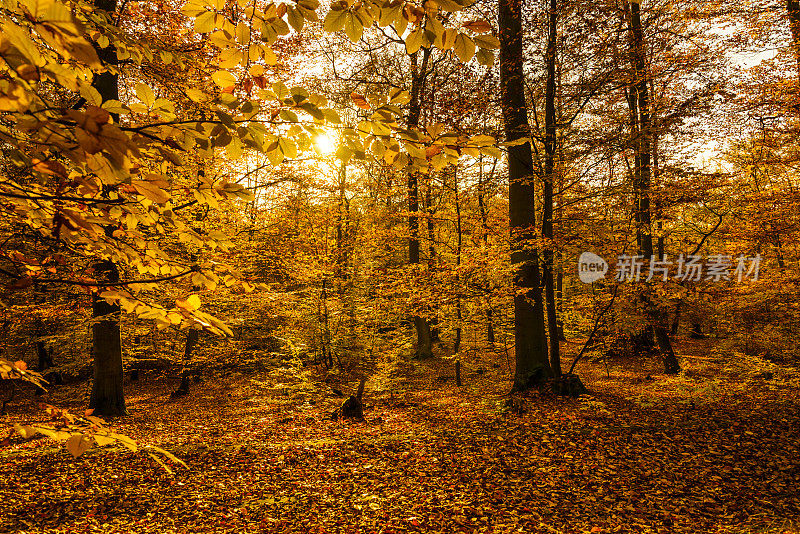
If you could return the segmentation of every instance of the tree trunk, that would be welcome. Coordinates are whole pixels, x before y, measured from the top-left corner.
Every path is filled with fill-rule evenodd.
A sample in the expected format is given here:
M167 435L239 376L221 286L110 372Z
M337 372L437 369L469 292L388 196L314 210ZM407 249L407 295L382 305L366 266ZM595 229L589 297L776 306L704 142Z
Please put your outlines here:
M695 339L703 339L706 337L702 330L702 324L698 321L693 321L691 324L690 338Z
M433 203L430 180L428 182L425 197L425 210L427 221L426 223L428 236L428 268L432 273L435 269L436 250L435 247L435 231L433 219L434 212L433 209ZM434 308L432 317L427 321L430 329L431 342L440 342L441 329L439 325L438 306Z
M461 284L459 270L461 264L462 248L463 244L462 239L462 226L461 207L458 184L458 168L454 166L453 176L454 180L454 198L456 213L457 247L456 252L456 306L457 310L456 327L456 336L453 352L457 354L460 350L462 332L462 326L463 318L461 296Z
M651 154L652 138L651 117L644 37L641 19L639 2L626 3L630 17L630 55L635 76L629 101L631 108L633 144L635 154L634 187L636 198L637 241L639 245L639 253L647 259L653 259L653 244L652 240L650 195L651 191ZM681 370L673 350L666 325L666 314L653 303L647 287L644 296L646 313L662 356L665 374L675 374Z
M44 341L38 340L40 341L36 341L36 350L38 362L37 370L41 373L47 369L54 366L52 355L52 347L48 348ZM36 334L38 338L46 334L44 322L40 319L37 319L36 324Z
M409 241L409 263L413 265L420 263L419 206L419 194L418 175L413 169L409 169L408 180L409 228L410 232ZM424 81L428 60L430 56L430 49L424 48L422 52L423 56L422 64L417 66L417 52L411 56L412 68L412 83L408 119L408 129L418 128L420 119L422 86ZM430 326L427 320L416 314L413 318L417 336L417 345L415 357L419 359L432 358L432 340Z
M488 343L493 344L496 342L496 338L495 333L493 322L493 313L491 308L487 308L486 312L487 324L487 339Z
M93 342L94 377L89 407L94 410L94 415L103 416L119 416L127 414L123 388L123 370L120 328L120 307L116 304L109 304L95 293L93 297L93 317L95 321L92 326ZM119 280L117 266L111 261L104 261L96 266L96 271L105 272L105 279L112 283Z
M478 196L478 202L483 233L482 232L482 239L485 247L488 251L488 241L489 229L485 201L485 196L483 174L483 158L481 154L479 158ZM487 323L487 341L491 344L495 344L495 333L493 321L493 312L490 302L485 311Z
M120 329L120 308L118 304L109 304L94 293L92 307L94 322L92 326L94 367L94 377L89 407L94 410L94 415L107 416L121 416L127 413L124 396L123 383L123 370ZM108 71L95 75L92 83L99 93L103 101L110 100L119 100L118 75ZM95 267L96 271L104 273L107 281L113 283L119 281L119 270L111 259L98 263ZM116 48L112 44L107 47L99 50L98 55L105 65L118 65ZM117 0L95 0L95 6L111 15L116 13ZM112 114L113 120L118 121L118 115ZM106 227L106 233L110 234L112 229Z
M670 335L673 336L677 335L680 324L681 311L682 307L682 300L679 300L676 304L675 310L675 314L673 320L670 331Z
M546 81L545 112L545 148L542 234L545 239L544 262L543 268L549 337L550 363L553 374L557 377L561 375L561 367L558 328L558 318L555 293L554 274L553 211L554 199L553 188L555 173L556 141L556 112L555 108L556 84L557 5L555 0L550 0L548 38L545 59L547 76Z
M199 340L199 330L193 328L188 331L186 339L183 362L183 369L181 373L181 381L178 389L171 394L173 398L187 395L190 390L190 378L189 361L190 363L192 353Z
M558 251L557 256L556 290L556 308L557 326L556 331L559 341L564 342L566 341L564 330L563 313L563 282L564 272L562 255Z
M531 242L535 237L535 193L533 181L533 162L530 142L508 147L509 198L509 219L511 239L511 262L515 270L513 278L514 300L514 328L516 364L513 390L518 391L542 385L552 374L548 356L538 258L538 252ZM524 91L522 12L521 0L500 0L498 11L500 45L500 70L501 102L506 140L513 141L523 138L530 138L527 110Z
M350 221L349 204L346 195L347 166L343 160L339 170L339 195L337 207L336 230L336 257L334 270L334 274L337 284L337 292L341 295L344 286L348 279L348 269L350 258L350 243L349 232Z
M662 354L664 366L664 372L667 374L678 374L681 370L680 366L674 353L672 347L668 332L666 328L662 326L655 328L655 337Z
M44 371L54 365L52 354L52 347L48 350L45 345L44 341L37 341L36 346L37 351L38 365L37 370L40 372Z

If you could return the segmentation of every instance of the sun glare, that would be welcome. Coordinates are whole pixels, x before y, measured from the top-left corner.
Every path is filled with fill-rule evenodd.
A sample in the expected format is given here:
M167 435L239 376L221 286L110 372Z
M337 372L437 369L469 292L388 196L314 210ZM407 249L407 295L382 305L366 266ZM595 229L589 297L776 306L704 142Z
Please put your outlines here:
M323 133L316 136L314 140L314 143L319 153L326 155L333 153L336 149L336 142L329 134Z

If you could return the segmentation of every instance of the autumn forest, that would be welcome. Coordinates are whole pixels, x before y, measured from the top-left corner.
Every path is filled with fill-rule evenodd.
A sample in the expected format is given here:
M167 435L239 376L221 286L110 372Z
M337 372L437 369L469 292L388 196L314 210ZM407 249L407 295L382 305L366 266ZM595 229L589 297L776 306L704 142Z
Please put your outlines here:
M0 533L661 533L800 534L800 180L800 0L335 0L2 0L0 34Z

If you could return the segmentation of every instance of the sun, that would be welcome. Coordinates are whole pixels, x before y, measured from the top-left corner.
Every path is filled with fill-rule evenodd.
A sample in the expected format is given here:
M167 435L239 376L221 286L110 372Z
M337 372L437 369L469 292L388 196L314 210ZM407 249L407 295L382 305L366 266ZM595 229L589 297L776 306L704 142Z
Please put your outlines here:
M329 134L325 133L321 133L314 138L314 144L317 150L320 154L327 155L333 153L336 149L336 142Z

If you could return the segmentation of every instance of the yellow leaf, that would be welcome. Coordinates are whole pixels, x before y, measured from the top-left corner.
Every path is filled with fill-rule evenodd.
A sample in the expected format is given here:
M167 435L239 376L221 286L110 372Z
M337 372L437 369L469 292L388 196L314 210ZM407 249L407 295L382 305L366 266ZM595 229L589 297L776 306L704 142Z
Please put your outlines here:
M461 62L466 63L474 56L476 48L474 41L470 37L463 33L459 33L456 37L453 47L453 49Z
M130 450L134 452L138 452L138 446L134 440L127 436L122 434L110 433L109 436L117 441Z
M303 27L304 23L304 18L300 10L296 8L290 7L287 11L287 18L289 23L296 32L300 33Z
M473 38L477 46L486 49L491 50L500 48L500 42L498 38L490 34L481 34L483 35L478 35Z
M197 33L208 33L212 32L215 28L215 13L206 11L196 18L194 22L194 28Z
M468 0L462 4L462 2L451 0L436 0L436 4L444 11L454 12L462 10L466 4L472 3Z
M82 434L74 434L66 441L66 448L76 459L90 448L92 444L92 439L89 437Z
M185 301L180 299L176 300L176 305L188 311L193 311L199 309L201 305L200 297L194 294L188 297Z
M156 100L156 98L151 88L143 83L137 83L135 86L135 92L140 101L145 105L148 109L152 107Z
M2 24L2 35L4 39L8 39L17 51L25 57L30 63L40 67L45 65L46 61L42 57L39 49L35 43L31 40L28 34L15 24L10 23L8 24Z
M193 88L188 88L190 89L186 89L186 94L192 101L197 102L201 102L205 100L206 96L203 92L197 89Z
M99 446L103 446L115 444L115 440L105 435L101 434L94 434L93 436L95 443Z
M222 51L219 56L219 67L225 69L229 69L237 66L241 62L243 58L243 54L238 50L233 48L229 48Z
M439 39L444 33L445 29L441 22L434 16L429 16L426 25L426 29L431 32Z
M331 9L324 20L323 25L324 30L328 32L333 32L341 30L345 24L345 17L348 13L340 9Z
M130 112L120 101L116 100L107 100L102 103L102 109L104 109L110 113L121 115Z
M139 194L158 204L165 204L170 198L170 194L151 182L139 180L135 180L131 182L131 184Z
M424 40L424 30L421 26L408 35L405 40L406 48L408 54L414 54L420 49L423 44Z
M225 70L219 70L212 75L212 79L220 88L225 89L232 86L236 85L236 80L235 76L231 73Z
M248 44L250 40L250 36L251 34L249 25L241 23L239 23L236 27L235 31L236 39L240 44Z
M476 52L476 57L479 63L484 66L491 67L494 63L495 59L495 55L489 50L483 49L485 48L481 48Z
M96 106L102 106L102 98L99 92L95 88L88 84L82 84L80 87L80 95L86 100L88 104Z
M14 430L21 436L25 439L28 439L34 436L38 432L35 428L29 425L24 425L14 424Z
M344 22L344 29L345 33L350 39L354 43L360 40L363 32L363 25L357 16L354 13L350 12L345 15Z

